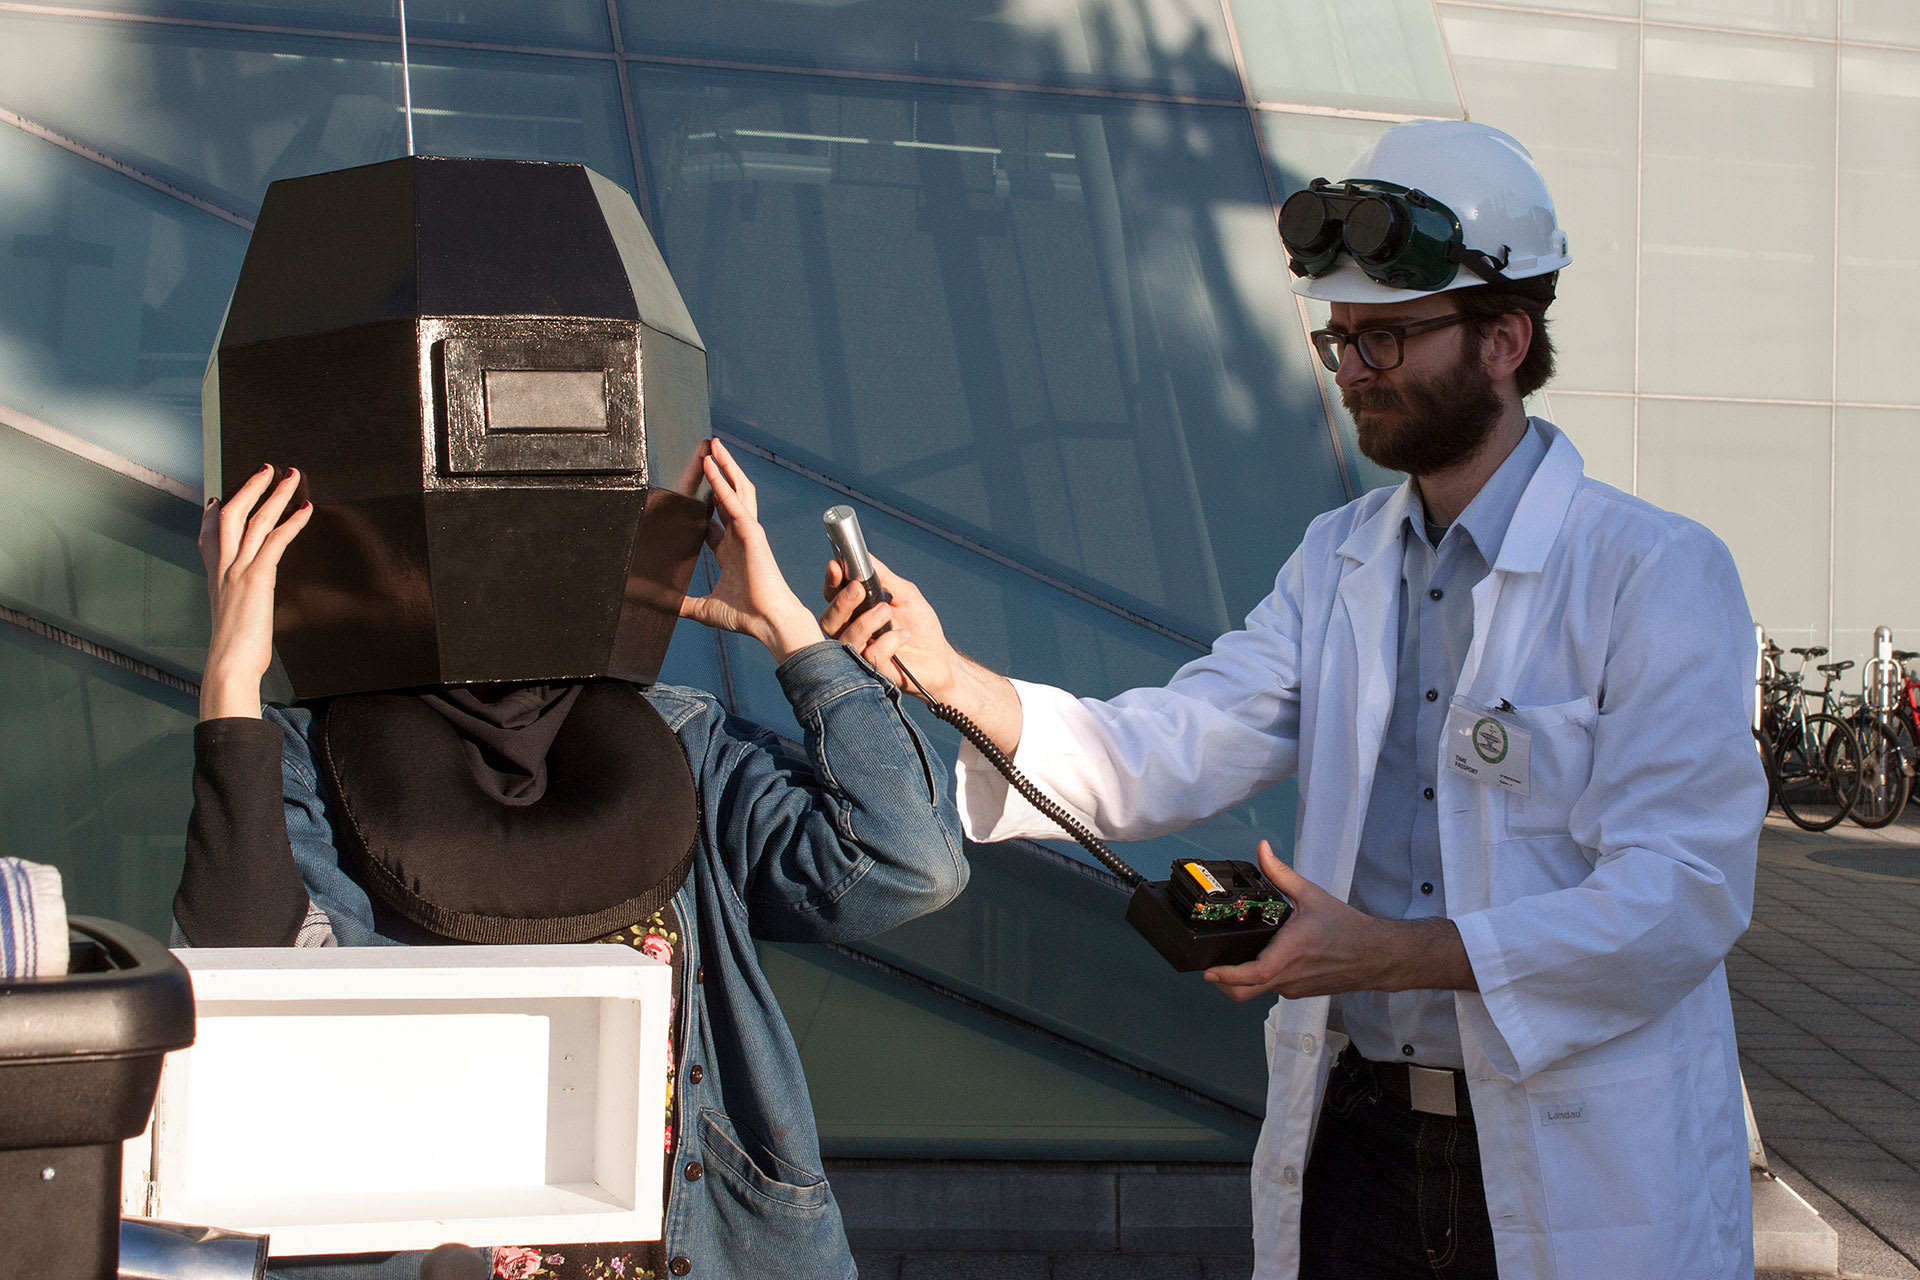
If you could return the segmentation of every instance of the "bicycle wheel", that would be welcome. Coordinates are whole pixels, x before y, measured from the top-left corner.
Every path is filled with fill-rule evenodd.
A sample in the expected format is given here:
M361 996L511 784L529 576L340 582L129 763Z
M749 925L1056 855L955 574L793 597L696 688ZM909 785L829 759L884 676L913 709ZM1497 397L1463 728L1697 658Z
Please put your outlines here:
M1858 737L1860 752L1860 785L1848 816L1858 825L1869 828L1883 828L1898 818L1908 802L1911 782L1898 741L1886 722L1875 716L1867 716L1851 725Z
M1904 715L1897 714L1892 717L1890 725L1901 754L1903 768L1909 782L1909 804L1912 800L1913 784L1916 774L1920 770L1920 735L1916 731L1913 721Z
M1859 787L1861 753L1857 736L1844 722L1825 714L1806 715L1804 723L1790 722L1783 726L1775 747L1774 767L1782 810L1791 821L1807 831L1830 830L1847 816Z

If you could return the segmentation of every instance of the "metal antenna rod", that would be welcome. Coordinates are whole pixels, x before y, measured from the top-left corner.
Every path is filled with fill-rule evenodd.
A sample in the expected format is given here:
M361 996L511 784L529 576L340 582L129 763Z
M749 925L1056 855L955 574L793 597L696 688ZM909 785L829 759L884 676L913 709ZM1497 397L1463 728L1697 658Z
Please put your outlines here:
M407 156L412 157L415 153L415 146L411 102L410 67L405 11L405 0L398 0L398 5L403 77L403 99L406 126Z

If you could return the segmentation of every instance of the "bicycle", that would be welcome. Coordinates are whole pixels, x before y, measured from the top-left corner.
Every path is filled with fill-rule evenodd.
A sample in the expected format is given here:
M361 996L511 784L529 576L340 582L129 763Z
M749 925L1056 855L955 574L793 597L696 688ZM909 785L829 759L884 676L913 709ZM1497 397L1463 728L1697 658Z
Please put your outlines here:
M1819 697L1820 711L1808 712L1807 704L1815 695L1801 684L1807 661L1826 655L1826 647L1790 649L1801 658L1800 673L1763 680L1764 703L1759 730L1771 788L1785 815L1805 831L1829 830L1848 815L1860 786L1862 755L1858 735L1835 713L1832 687L1840 672L1852 666L1852 662L1828 664L1815 668L1828 677Z
M1890 710L1876 708L1865 696L1836 699L1837 708L1858 737L1861 756L1861 782L1847 817L1862 827L1877 829L1889 825L1902 814L1910 797L1912 782L1911 755L1901 747ZM1852 664L1834 664L1843 668Z

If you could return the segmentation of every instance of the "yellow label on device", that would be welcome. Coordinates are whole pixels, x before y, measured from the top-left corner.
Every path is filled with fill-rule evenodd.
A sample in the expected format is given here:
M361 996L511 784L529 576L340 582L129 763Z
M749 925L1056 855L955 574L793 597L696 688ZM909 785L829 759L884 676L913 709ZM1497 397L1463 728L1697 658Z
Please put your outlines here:
M1203 865L1195 861L1190 861L1183 866L1202 888L1209 893L1223 892L1223 887L1218 881Z

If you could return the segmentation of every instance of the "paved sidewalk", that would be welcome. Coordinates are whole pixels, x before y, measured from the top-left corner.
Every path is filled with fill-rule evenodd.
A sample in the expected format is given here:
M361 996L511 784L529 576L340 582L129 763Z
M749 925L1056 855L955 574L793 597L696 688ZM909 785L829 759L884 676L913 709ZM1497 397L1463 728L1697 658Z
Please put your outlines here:
M1808 833L1771 814L1761 840L1753 926L1728 960L1743 1067L1759 1130L1775 1173L1806 1198L1839 1231L1841 1273L1901 1280L1920 1280L1920 807L1901 823L1876 833L1845 823L1829 833Z

